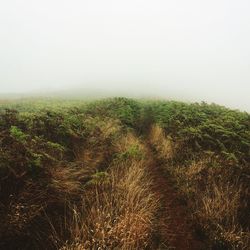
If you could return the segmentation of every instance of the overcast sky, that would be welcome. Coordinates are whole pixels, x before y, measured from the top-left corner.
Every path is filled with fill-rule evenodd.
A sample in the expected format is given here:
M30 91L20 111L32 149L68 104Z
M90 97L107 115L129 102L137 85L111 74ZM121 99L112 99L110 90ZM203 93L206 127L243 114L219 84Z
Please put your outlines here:
M52 91L73 88L104 89L115 91L124 92L186 100L214 102L231 107L250 111L250 0L244 0L133 0L7 0L0 1L0 93L36 91Z

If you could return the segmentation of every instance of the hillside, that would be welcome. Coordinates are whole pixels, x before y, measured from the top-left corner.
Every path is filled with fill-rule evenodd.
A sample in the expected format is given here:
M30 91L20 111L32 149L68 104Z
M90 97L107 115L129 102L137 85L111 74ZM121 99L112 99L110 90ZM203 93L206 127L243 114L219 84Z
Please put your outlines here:
M250 185L250 114L212 104L200 103L190 104L172 101L151 101L122 98L110 98L97 101L88 101L49 99L28 99L0 102L0 249L55 249L68 250L99 249L245 249L250 249Z

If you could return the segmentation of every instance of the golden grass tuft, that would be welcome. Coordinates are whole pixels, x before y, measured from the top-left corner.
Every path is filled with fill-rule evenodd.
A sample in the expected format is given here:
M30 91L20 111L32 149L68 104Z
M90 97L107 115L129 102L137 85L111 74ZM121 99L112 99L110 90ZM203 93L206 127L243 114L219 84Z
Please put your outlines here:
M64 250L101 249L122 249L120 250L145 249L150 243L150 237L152 233L155 214L158 207L158 201L155 194L152 191L152 182L150 176L147 174L145 166L148 164L147 159L130 158L128 159L122 159L114 161L111 165L108 172L108 184L99 183L84 192L82 199L81 206L72 206L72 214L65 225L69 229L70 235L69 240L60 248ZM137 138L130 133L116 143L119 153L128 150L132 145L136 144L140 145L140 149L143 150L143 146Z
M240 208L241 200L241 186L237 183L214 182L210 184L202 194L197 202L196 207L197 213L197 217L202 225L204 226L206 231L210 232L210 237L212 241L222 241L229 245L234 249L248 249L249 245L249 241L247 239L247 234L249 238L249 233L243 231L241 227L238 222L238 213Z
M237 181L228 183L226 173L224 173L224 178L217 178L221 175L220 170L209 167L209 159L200 159L202 160L192 162L189 166L183 167L173 167L169 170L176 180L179 189L182 193L188 199L193 212L193 218L207 234L212 244L223 244L234 249L249 249L249 242L248 238L250 234L242 229L239 223L239 212L241 208L242 196L242 190L241 186Z
M150 143L154 146L157 151L157 152L159 155L159 157L161 157L167 160L169 160L173 158L174 154L174 146L172 141L171 138L166 136L164 131L159 125L155 124L153 125L152 125L149 136Z
M125 152L131 148L133 146L137 146L140 151L143 152L145 151L145 147L139 139L139 138L134 135L135 134L129 133L125 135L127 136L123 136L117 140L115 144L115 148L117 152L117 153L121 153Z

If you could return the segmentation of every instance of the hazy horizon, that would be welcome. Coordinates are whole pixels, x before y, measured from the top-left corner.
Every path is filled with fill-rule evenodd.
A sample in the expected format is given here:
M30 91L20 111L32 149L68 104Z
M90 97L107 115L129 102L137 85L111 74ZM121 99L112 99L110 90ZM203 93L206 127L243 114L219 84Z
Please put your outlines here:
M102 1L98 0L63 0L45 1L28 0L23 1L11 0L0 3L0 94L45 94L65 92L84 91L106 93L129 96L154 97L179 100L214 102L232 108L250 111L250 6L250 2L246 0L233 1L229 0L206 1L192 0L188 1L180 0L173 1L155 0L129 0L125 1L115 0Z

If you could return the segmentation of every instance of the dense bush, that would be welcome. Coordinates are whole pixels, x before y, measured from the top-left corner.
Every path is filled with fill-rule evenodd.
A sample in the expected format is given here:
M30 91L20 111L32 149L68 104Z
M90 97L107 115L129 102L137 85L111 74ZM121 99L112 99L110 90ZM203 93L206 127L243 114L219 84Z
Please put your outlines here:
M135 128L138 123L140 116L141 112L141 108L142 108L139 102L135 100L120 97L120 98L105 99L105 100L94 102L88 105L85 112L92 115L95 114L99 116L116 118L120 120L124 126L127 126L131 128Z
M233 164L246 164L250 162L250 115L245 112L234 111L214 104L210 105L203 103L188 104L184 103L169 101L171 102L155 102L151 104L152 111L155 115L156 120L164 129L167 134L173 138L173 140L178 142L184 146L188 153L193 154L208 151L218 153Z

